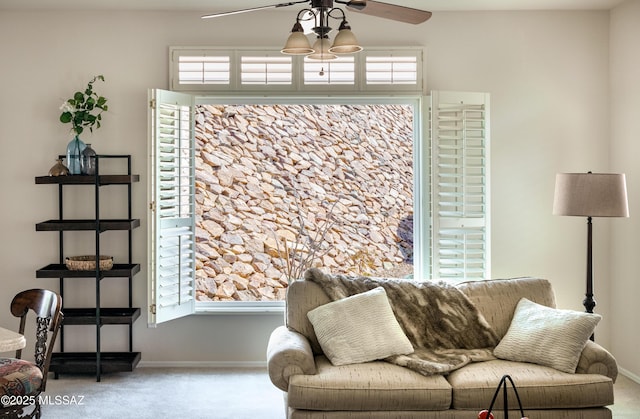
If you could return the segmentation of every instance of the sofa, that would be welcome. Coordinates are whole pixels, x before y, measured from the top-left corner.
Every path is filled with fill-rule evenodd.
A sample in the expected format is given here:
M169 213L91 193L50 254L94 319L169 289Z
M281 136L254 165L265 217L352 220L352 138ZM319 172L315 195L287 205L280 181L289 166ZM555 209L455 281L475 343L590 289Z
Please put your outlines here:
M606 407L614 402L613 387L618 371L615 359L607 350L589 339L577 352L575 372L565 372L541 364L496 358L480 362L472 362L446 374L425 375L404 367L382 360L334 366L324 353L307 313L332 302L322 287L311 281L301 280L290 283L286 299L285 325L274 330L270 337L267 350L268 373L273 384L283 392L287 418L407 418L475 418L480 410L487 408L502 376L508 374L516 384L526 415L534 419L611 418L611 411ZM512 321L521 301L526 300L545 307L556 308L555 297L550 281L536 278L506 279L459 282L454 285L472 302L501 341L510 330ZM509 389L510 417L519 417L514 395ZM495 419L503 418L500 396L494 408Z

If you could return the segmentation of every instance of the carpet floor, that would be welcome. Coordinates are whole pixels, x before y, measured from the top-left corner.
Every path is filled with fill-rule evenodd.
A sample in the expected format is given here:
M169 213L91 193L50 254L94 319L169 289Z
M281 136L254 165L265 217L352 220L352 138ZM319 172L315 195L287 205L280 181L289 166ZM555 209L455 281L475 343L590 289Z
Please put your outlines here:
M43 419L89 418L94 419L139 419L169 417L189 419L284 419L284 406L281 392L272 385L264 369L209 369L199 370L192 368L139 368L131 373L103 375L101 383L96 383L94 377L62 375L58 381L50 377L45 395L49 404L42 406ZM620 375L615 386L615 405L610 407L615 419L636 419L640 417L640 384Z

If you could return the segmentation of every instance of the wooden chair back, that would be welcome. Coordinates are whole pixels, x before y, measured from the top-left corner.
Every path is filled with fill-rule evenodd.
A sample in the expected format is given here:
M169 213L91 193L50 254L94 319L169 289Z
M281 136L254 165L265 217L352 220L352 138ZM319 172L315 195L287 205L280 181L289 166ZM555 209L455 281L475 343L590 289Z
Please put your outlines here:
M12 314L20 319L19 333L24 334L25 330L27 314L31 309L36 315L36 323L35 364L42 370L43 378L40 391L44 391L46 386L47 377L54 344L61 325L63 316L61 311L62 305L62 300L59 294L49 290L39 289L30 289L19 293L13 298L10 309ZM22 350L16 350L16 358L20 359L22 355Z

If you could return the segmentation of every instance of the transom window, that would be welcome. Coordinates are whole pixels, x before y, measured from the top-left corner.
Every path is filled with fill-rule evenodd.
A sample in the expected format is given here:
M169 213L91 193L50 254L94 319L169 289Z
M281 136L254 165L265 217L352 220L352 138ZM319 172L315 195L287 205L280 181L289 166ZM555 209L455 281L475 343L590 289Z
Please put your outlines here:
M398 48L389 49L369 48L357 54L349 55L341 55L335 60L321 61L299 56L285 56L277 50L268 49L262 50L178 47L170 47L170 75L172 90L176 91L199 92L206 91L210 92L231 91L237 93L261 91L267 89L271 92L327 92L327 87L332 94L347 94L385 91L422 93L424 87L422 69L423 53L422 49Z

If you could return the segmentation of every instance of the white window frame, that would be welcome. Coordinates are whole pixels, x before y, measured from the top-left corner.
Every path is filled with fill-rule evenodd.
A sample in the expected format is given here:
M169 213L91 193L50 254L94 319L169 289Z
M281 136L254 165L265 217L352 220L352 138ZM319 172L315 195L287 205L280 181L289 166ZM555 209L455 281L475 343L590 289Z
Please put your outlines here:
M266 91L275 95L298 95L302 93L338 96L395 94L406 95L424 95L426 86L424 69L425 51L418 47L369 47L360 53L344 55L354 59L354 82L350 84L305 84L305 56L289 56L292 60L292 81L291 85L281 84L269 84L265 85L243 84L241 80L241 69L242 57L283 57L278 48L233 48L173 46L169 48L169 85L171 90L198 94L213 93L227 94L232 91L234 95L251 95L260 94ZM229 57L229 84L180 84L180 56L191 57ZM416 83L381 83L371 84L366 82L367 66L367 57L408 57L416 59ZM324 67L327 72L334 61L326 61ZM319 61L311 63L316 66Z
M438 201L436 197L439 192L437 181L439 174L437 168L437 153L433 153L437 146L438 129L433 120L434 110L442 103L470 103L476 106L479 102L484 110L484 119L485 163L484 191L485 213L481 220L485 235L484 273L482 277L490 278L490 254L489 165L489 94L482 94L447 92L432 92L432 96L378 97L327 98L307 96L294 98L290 97L241 97L237 96L223 97L180 95L190 99L194 105L207 104L226 104L230 105L257 104L306 104L310 103L329 104L409 104L414 106L414 268L414 277L419 278L433 278L437 268L438 245L435 239L443 228L448 228L449 224L442 225L437 209ZM201 302L194 305L193 314L235 314L280 313L284 310L284 302L221 302L209 303ZM156 312L149 316L151 326L156 319ZM456 222L462 224L470 222L461 216ZM156 264L156 258L149 256L149 264ZM150 237L149 251L156 249ZM152 90L150 97L156 97ZM150 300L150 308L155 303ZM154 268L150 266L150 275ZM150 182L155 178L150 175ZM475 218L472 223L479 223ZM154 220L151 213L149 219ZM151 290L149 294L151 300L152 295ZM152 201L149 208L153 208ZM154 187L151 183L149 189Z
M215 96L211 95L211 85L191 85L188 90L182 85L183 92L167 92L171 97L193 106L203 104L306 104L310 103L327 104L409 104L414 107L414 274L415 278L433 278L438 266L438 244L435 239L443 226L436 210L438 189L437 153L432 153L437 146L437 132L431 119L438 103L481 102L484 107L484 139L486 147L486 176L484 180L484 216L481 222L485 233L484 278L490 277L490 258L489 159L489 94L449 92L432 92L430 96L425 96L422 91L424 87L423 52L419 50L417 85L404 85L404 93L401 85L364 85L365 75L363 65L356 65L356 82L353 89L346 85L331 86L321 85L322 95L311 93L319 86L307 86L296 91L288 86L268 85L238 88L238 70L234 69L243 53L255 54L257 50L252 49L236 50L205 48L171 47L171 58L183 54L228 54L234 57L231 61L230 86L215 85ZM157 313L158 307L155 303L157 292L153 288L158 252L153 235L158 231L158 222L153 211L155 182L154 169L154 119L150 110L150 122L149 203L150 207L149 222L149 326L153 327L161 321L170 320L172 316L162 316ZM285 302L195 302L195 275L192 282L193 298L181 310L174 310L174 318L189 314L254 314L283 313ZM397 49L387 49L360 54L356 63L365 61L368 53L386 56ZM297 72L299 81L303 78L302 60L293 60L293 71ZM170 68L171 86L175 89L174 80L177 68L172 58ZM150 90L150 109L158 104L153 100L160 96L157 90ZM264 96L265 89L270 92L269 98ZM404 49L405 54L416 49ZM462 219L455 222L463 223L467 221ZM341 89L335 94L333 89Z

